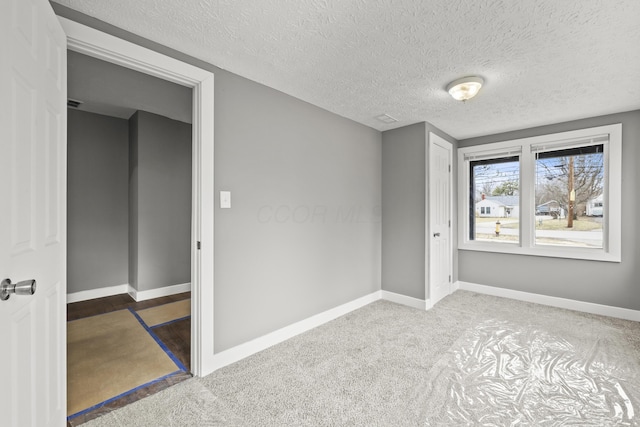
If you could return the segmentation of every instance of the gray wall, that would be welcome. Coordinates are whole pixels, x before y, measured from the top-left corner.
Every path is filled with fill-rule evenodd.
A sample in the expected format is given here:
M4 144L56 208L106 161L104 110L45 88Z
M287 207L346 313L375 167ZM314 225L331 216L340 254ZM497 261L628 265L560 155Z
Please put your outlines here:
M84 102L77 109L125 119L129 119L137 110L141 110L184 122L191 123L192 110L192 89L111 63L72 51L68 51L67 58L67 97Z
M215 73L215 164L216 206L220 189L232 191L232 209L216 209L215 224L215 351L219 352L380 289L381 230L380 217L381 191L381 133L281 93L61 6L52 4L58 14L211 71Z
M129 263L128 276L128 283L133 287L138 275L138 211L137 207L139 182L137 165L139 161L138 156L137 144L138 132L137 112L128 121L129 126L128 153L129 151L128 174L129 178L128 185L128 224L129 228L128 245L128 259Z
M128 124L127 120L68 109L68 192L67 196L68 216L68 257L67 261L68 293L127 283L128 255Z
M383 132L382 139L382 286L384 290L425 300L425 213L426 169L425 163L426 153L426 127L424 122L401 128Z
M134 289L141 291L190 282L191 200L191 125L139 110L131 119L129 168L131 179L129 219L130 229L130 262L129 283Z
M640 239L640 228L637 223L640 210L640 199L638 193L640 154L640 110L626 113L605 116L460 141L460 147L527 137L618 123L622 123L622 192L623 196L622 209L622 263L614 263L479 252L459 250L459 279L463 281L546 295L639 310L640 306L640 293L638 288L640 273L638 243Z
M238 344L380 289L380 218L381 152L380 133L263 86L230 74L216 74L215 163L216 195L219 190L231 191L232 209L216 209L215 238L215 313L217 350Z
M430 124L425 122L383 132L382 137L382 289L388 291L424 300L425 296L425 277L426 257L425 238L426 200L427 144L430 131L453 143L455 158L456 141ZM454 255L454 281L457 260ZM457 235L454 231L454 243ZM454 213L456 207L454 198Z

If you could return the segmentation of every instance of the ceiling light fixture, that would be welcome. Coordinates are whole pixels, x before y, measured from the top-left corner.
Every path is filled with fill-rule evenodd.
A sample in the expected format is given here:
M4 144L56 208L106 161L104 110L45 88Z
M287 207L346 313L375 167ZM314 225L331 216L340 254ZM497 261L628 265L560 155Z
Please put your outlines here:
M476 76L471 76L467 77L461 78L452 82L447 86L447 90L451 96L455 99L463 102L477 95L484 82L483 78Z

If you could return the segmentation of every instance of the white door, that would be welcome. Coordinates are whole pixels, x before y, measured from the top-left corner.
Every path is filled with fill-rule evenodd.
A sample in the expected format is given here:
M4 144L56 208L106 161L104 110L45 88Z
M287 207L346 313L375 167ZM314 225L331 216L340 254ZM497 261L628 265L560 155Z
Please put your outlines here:
M29 279L36 279L36 291L33 296L11 295L8 300L0 301L0 324L2 328L0 351L0 426L64 426L66 415L66 271L66 37L47 0L8 0L1 3L0 18L0 193L2 199L0 211L0 280L8 278L14 283Z
M451 292L452 282L452 249L451 216L452 190L451 175L452 144L430 132L429 139L429 221L427 240L429 251L428 273L429 283L429 299L433 305Z

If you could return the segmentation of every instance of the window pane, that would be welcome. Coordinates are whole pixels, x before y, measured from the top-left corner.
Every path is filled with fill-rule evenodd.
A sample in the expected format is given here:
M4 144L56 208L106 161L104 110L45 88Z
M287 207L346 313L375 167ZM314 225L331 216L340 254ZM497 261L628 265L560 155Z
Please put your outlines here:
M536 175L535 198L536 202L535 223L535 245L551 245L571 247L603 248L604 187L605 188L603 144L541 153L536 155Z
M518 156L504 158L474 161L469 162L470 166L470 205L469 220L470 240L512 243L519 243L519 237L520 208L519 197L520 166Z

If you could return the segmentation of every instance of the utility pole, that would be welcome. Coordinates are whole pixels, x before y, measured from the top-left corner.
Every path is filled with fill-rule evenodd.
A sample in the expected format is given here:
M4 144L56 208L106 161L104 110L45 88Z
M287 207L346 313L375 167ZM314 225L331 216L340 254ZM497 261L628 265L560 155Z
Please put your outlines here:
M574 206L575 201L574 178L574 160L573 156L569 156L569 173L568 182L569 198L568 215L569 215L568 219L568 223L567 228L573 228Z

